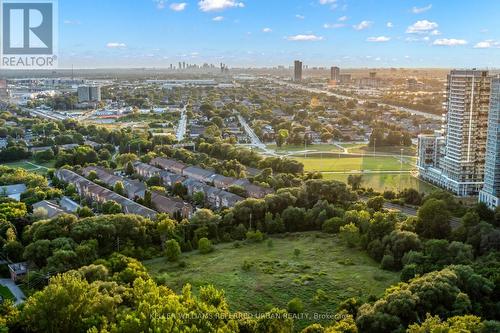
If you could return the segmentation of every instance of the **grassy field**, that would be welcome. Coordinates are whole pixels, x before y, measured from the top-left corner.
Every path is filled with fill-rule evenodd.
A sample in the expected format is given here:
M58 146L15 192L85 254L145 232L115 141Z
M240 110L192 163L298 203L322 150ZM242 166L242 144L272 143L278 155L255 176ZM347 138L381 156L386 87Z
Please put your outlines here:
M342 151L338 146L331 144L326 144L306 145L308 146L300 145L299 146L293 145L285 145L280 148L278 148L276 144L270 144L266 146L268 147L267 148L274 150L278 153L293 152L302 151L307 150L307 151L330 152L337 152Z
M322 158L317 156L304 158L305 157L295 157L295 159L303 163L305 171L341 172L347 172L355 170L362 171L360 170L385 171L399 171L401 167L400 161L395 157L386 156L382 157L365 156L363 157L354 157L347 155L339 155L339 157L330 157ZM405 160L403 164L402 170L406 171L411 170L414 166L414 162L411 160Z
M381 154L389 154L400 155L401 151L401 146L382 146L380 147L376 147L376 153ZM373 154L373 147L369 147L366 145L354 145L348 148L350 153ZM407 155L412 156L416 155L416 149L415 145L410 147L403 147L403 155Z
M178 292L187 282L196 288L209 284L225 290L226 298L232 311L241 311L257 313L272 306L285 308L290 300L296 297L301 299L307 312L312 316L314 313L331 314L342 300L351 297L357 297L364 300L371 295L380 296L387 287L397 282L399 278L397 273L384 271L363 251L347 248L335 236L319 233L311 232L307 233L289 234L280 238L271 237L272 247L266 241L255 244L243 244L237 249L233 243L218 245L213 253L205 255L194 252L182 255L181 259L186 265L183 269L176 263L169 263L163 257L147 261L145 265L153 276L162 276L169 287ZM320 289L325 292L326 298L314 303L313 298ZM297 326L302 328L315 320L311 318L298 321ZM251 267L248 271L242 267L244 262L250 263ZM295 256L295 249L300 250L300 254Z
M437 188L432 185L418 179L409 174L364 174L362 180L362 186L368 188L373 188L375 191L382 192L386 190L392 190L397 192L400 189L413 188L420 192L429 193ZM348 174L328 174L326 173L322 175L324 179L328 179L335 180L347 183Z
M0 285L0 296L2 296L4 300L9 299L14 301L16 300L14 296L8 288L4 286Z
M20 168L28 171L32 171L38 173L46 173L47 169L52 168L54 168L55 161L51 161L44 163L38 163L34 161L18 161L20 162L4 163L0 164L0 165L4 165L13 168ZM27 163L30 162L34 164Z

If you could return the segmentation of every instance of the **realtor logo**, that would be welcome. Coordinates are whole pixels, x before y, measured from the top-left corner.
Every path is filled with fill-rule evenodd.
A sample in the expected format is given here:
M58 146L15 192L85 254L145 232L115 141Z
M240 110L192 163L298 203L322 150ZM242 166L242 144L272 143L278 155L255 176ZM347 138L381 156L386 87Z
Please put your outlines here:
M57 65L57 57L56 53L57 47L57 4L55 0L33 0L29 1L15 0L3 0L1 3L1 16L2 20L1 27L1 67L15 69L34 69L55 68Z

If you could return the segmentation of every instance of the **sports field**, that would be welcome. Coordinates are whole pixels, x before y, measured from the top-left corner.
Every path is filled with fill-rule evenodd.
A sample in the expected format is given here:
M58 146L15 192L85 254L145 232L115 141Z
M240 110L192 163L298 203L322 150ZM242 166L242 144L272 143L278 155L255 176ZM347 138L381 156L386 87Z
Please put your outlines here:
M398 157L396 156L364 156L360 157L345 155L339 155L336 157L331 156L325 157L315 155L312 157L295 157L293 158L303 163L305 171L332 172L368 171L400 171L398 170L408 171L414 169L414 160L411 158L405 158L402 165Z
M437 188L432 185L422 181L415 177L409 174L402 174L380 173L378 174L363 174L362 179L362 187L369 188L373 188L375 191L382 192L386 190L391 190L397 192L406 188L413 188L422 193L430 193ZM324 173L322 178L327 179L335 180L347 183L348 174L332 174Z

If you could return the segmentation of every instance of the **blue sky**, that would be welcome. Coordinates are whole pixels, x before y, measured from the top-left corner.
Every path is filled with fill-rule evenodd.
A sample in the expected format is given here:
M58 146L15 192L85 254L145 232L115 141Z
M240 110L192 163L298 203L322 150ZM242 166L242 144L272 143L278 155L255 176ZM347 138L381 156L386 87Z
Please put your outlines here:
M231 66L259 67L264 66L290 65L294 59L300 59L310 66L328 66L336 64L342 67L500 67L500 0L435 0L425 1L395 0L141 0L59 0L59 49L61 67L134 67L166 67L179 61L198 64L223 62Z

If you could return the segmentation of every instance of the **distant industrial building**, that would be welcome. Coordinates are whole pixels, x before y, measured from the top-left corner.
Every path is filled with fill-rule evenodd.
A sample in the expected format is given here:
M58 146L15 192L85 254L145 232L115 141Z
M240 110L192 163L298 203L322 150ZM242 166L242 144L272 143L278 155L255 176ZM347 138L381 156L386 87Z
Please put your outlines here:
M340 74L340 84L351 84L352 80L352 75L350 74Z
M486 148L491 79L487 71L475 70L452 70L448 76L446 109L447 109L444 131L433 136L420 136L417 166L421 178L450 191L459 196L471 196L478 195L483 186L486 152Z
M488 129L487 136L486 155L484 177L484 185L482 190L479 195L479 200L485 203L491 208L493 209L500 206L500 78L494 78L491 83L491 88L490 107L488 119Z
M79 86L77 90L78 94L78 99L80 103L89 102L97 102L101 101L101 87L99 86Z
M340 82L340 68L335 66L332 66L330 70L331 81L338 83Z
M295 60L294 63L294 81L301 81L302 79L303 64L301 61L297 60Z

